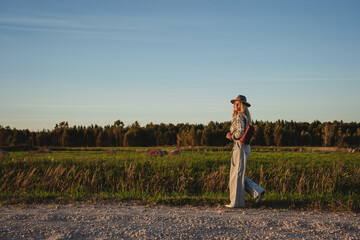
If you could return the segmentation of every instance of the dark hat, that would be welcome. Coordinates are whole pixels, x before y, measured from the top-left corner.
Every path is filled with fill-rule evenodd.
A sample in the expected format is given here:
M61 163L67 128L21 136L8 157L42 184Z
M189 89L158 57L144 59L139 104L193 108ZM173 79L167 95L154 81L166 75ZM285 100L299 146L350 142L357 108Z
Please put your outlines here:
M251 104L247 102L247 101L246 97L242 95L238 95L236 99L232 99L231 101L232 105L235 101L239 101L242 102L248 106L249 108L251 105Z

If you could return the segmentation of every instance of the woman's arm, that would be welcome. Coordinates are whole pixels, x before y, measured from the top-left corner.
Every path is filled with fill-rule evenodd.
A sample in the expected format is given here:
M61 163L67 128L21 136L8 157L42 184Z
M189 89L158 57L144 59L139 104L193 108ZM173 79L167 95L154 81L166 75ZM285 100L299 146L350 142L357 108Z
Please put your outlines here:
M228 132L226 136L227 139L232 140L233 140L232 137L232 136L231 132Z
M232 134L232 139L237 140L241 139L240 138L244 133L245 128L244 127L244 117L240 114L238 115L237 115L234 122L233 121L233 126L235 129L235 130Z

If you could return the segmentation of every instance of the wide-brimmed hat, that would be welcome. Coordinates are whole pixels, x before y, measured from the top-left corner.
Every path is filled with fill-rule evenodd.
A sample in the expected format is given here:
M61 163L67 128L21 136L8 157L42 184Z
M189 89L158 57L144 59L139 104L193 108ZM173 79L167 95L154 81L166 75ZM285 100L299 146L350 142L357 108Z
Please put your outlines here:
M242 102L248 106L249 108L251 105L251 104L247 102L247 100L245 96L243 95L238 95L236 99L232 99L231 101L232 105L235 101L239 101Z

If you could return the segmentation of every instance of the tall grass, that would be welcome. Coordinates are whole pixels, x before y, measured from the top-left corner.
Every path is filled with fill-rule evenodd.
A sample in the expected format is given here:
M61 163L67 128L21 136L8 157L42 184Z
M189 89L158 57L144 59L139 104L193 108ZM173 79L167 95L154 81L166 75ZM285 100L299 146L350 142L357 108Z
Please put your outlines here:
M211 203L225 203L228 199L228 186L230 162L230 152L184 152L179 156L166 156L161 158L147 157L145 152L119 152L113 156L102 152L56 151L51 154L39 155L30 155L25 152L12 153L10 158L0 160L0 198L3 203L11 203L19 201L42 201L64 199L100 198L127 199L141 199L161 202L206 204ZM247 175L266 189L267 194L261 206L306 207L327 207L325 208L359 211L360 189L360 167L359 154L340 152L329 153L313 152L261 152L253 151L247 165ZM251 205L252 201L246 201Z

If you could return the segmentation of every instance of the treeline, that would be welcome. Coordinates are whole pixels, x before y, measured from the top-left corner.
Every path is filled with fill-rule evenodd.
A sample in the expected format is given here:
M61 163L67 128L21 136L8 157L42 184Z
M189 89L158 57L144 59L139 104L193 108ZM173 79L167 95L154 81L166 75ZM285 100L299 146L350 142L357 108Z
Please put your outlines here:
M62 122L56 125L53 130L32 131L0 126L0 146L12 146L25 145L42 147L43 146L66 147L110 147L133 146L163 146L167 145L188 146L226 146L231 142L224 137L230 128L230 122L224 122L220 123L211 121L207 125L182 123L176 124L156 124L150 123L143 127L139 125L138 121L126 127L122 121L118 120L113 123L115 124L103 127L96 125L86 126L74 126L70 127L67 122ZM255 135L252 141L252 145L265 146L336 146L341 147L360 146L360 123L353 122L345 123L341 121L326 122L315 121L311 123L279 120L275 122L263 121L255 121Z

